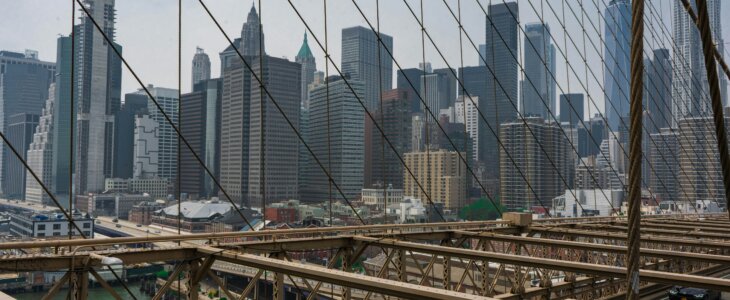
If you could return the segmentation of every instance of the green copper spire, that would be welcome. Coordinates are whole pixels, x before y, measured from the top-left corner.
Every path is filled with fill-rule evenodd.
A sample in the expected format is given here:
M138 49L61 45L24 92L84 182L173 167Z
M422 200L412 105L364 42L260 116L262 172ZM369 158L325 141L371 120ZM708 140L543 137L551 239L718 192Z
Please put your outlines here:
M305 30L303 43L296 57L305 58L313 57L313 55L310 48L308 44L307 34Z

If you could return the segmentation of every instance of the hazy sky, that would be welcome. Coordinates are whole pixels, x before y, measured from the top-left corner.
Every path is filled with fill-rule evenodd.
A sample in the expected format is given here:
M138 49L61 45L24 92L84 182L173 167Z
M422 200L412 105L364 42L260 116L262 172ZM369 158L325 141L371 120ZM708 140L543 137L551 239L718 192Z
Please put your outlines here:
M604 20L597 13L603 11L609 0L567 0L566 5L563 1L549 0L519 0L520 23L536 22L542 14L556 39L558 93L571 92L584 93L586 85L595 103L586 103L585 115L594 114L597 108L603 109L603 97L600 88L604 76L599 55L593 45L601 52L602 44L594 26L602 31ZM174 88L178 87L178 14L178 0L117 0L116 41L124 47L124 56L145 84ZM56 39L60 34L67 35L70 31L71 0L0 0L0 49L20 51L27 49L39 50L42 60L54 61L56 56ZM191 62L196 46L202 47L211 58L213 78L220 75L218 54L228 43L196 0L182 0L183 21L182 28L182 91L190 91ZM266 49L268 54L293 60L301 44L305 27L287 0L262 0L262 22L264 26ZM418 24L409 11L403 0L381 0L380 5L381 31L394 37L395 59L404 68L417 67L422 58L421 36ZM424 0L424 12L425 26L452 68L461 67L458 26L442 0ZM329 0L328 7L329 48L333 59L339 66L341 28L367 24L350 0ZM259 9L259 0L204 0L231 38L240 37L240 31L253 2ZM669 47L668 38L662 35L662 29L671 36L671 7L676 0L647 0L646 22L660 34L653 38L651 29L644 31L648 39L647 48ZM485 8L491 3L502 3L502 0L461 0L462 22L467 33L477 45L484 42L486 17L478 3ZM318 38L324 43L323 0L292 0L293 5L299 10ZM467 66L479 64L477 52L464 35L463 44L463 64ZM426 59L436 68L447 65L426 39ZM374 25L376 0L356 0ZM125 68L122 93L134 92L140 86ZM310 34L310 47L316 57L318 70L324 70L324 54ZM564 32L558 20L564 20L568 31L579 50L568 40L564 40ZM588 65L595 74L587 73L580 55L586 46ZM421 1L407 0L418 15ZM726 21L722 30L726 42L730 31ZM730 16L729 5L723 5L721 15ZM453 10L457 11L457 0L446 0ZM565 54L578 76L566 67ZM584 26L587 34L584 45L583 30Z

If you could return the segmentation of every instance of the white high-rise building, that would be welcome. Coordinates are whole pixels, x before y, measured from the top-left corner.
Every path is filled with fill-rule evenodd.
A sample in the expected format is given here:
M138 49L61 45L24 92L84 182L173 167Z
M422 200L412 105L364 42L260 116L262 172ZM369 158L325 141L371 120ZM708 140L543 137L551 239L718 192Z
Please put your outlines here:
M76 150L75 165L75 193L80 194L88 192L99 192L103 190L105 177L111 177L114 122L114 115L121 105L121 61L118 56L109 46L113 46L121 52L121 46L117 44L110 45L88 17L82 17L80 24L75 27L78 45L74 54L76 58L75 79L79 83L73 83L77 86L76 107L77 114L75 146ZM103 25L104 33L109 39L114 40L115 32L114 28L116 13L114 8L115 0L85 0L84 5L89 9L91 17L99 24Z
M157 134L159 148L158 149L158 165L157 176L167 179L171 182L176 182L177 172L178 137L172 126L155 105L153 101L149 100L148 105L149 118L155 121L158 127ZM147 87L151 94L160 105L170 119L178 126L178 111L179 99L178 90L159 87L150 86ZM136 93L147 95L142 89Z
M672 65L675 73L672 83L672 112L675 117L673 121L672 127L676 127L679 119L687 117L703 117L710 116L712 111L709 98L709 89L701 39L696 25L691 19L680 1L676 1L673 5L673 38L676 45L673 52ZM724 54L724 42L722 38L721 9L721 0L708 0L707 3L711 29L714 42L720 53ZM727 80L725 76L719 76L723 106L727 106ZM689 0L696 13L697 11L696 0Z
M136 118L135 121L133 167L133 178L138 179L143 179L154 178L158 176L159 168L159 138L158 140L159 127L158 123L147 115L143 115Z
M466 129L469 136L472 140L472 156L475 160L478 159L477 153L479 153L479 133L480 127L485 128L483 126L479 126L480 118L478 108L479 101L478 97L472 96L470 101L469 97L459 96L456 101L455 106L456 123L461 123L466 125Z
M55 103L55 84L51 84L48 95L49 95L44 107L31 143L28 148L26 159L29 166L40 179L48 186L53 186L52 165L52 158L53 150L52 146L53 140L53 107ZM49 195L45 193L39 183L29 173L26 177L26 183L25 200L32 202L45 204L50 203Z

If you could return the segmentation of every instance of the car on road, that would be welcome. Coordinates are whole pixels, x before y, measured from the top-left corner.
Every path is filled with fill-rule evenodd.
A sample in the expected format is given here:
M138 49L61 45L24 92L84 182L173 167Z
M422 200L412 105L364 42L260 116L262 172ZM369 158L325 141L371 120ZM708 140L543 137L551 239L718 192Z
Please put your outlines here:
M114 218L112 221L113 223L117 223L118 222L118 218Z
M116 224L116 228L120 228L123 226L120 224Z
M690 300L694 299L711 300L719 300L721 296L720 292L701 288L686 287L678 286L674 286L668 291L669 299L672 300Z
M136 224L136 227L142 227L142 224Z

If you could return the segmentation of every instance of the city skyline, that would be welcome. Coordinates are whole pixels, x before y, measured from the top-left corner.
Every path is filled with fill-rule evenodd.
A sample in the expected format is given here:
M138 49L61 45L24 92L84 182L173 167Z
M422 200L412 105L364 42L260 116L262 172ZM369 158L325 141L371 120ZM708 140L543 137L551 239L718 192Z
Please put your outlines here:
M145 83L176 88L177 63L177 4L158 0L147 3L146 8L135 4L133 0L116 3L117 15L116 38L120 44L126 45L124 55ZM57 34L67 35L70 30L70 5L66 3L47 3L35 0L29 0L22 3L7 3L8 11L17 12L11 15L0 15L9 21L22 22L23 16L35 15L49 21L25 25L24 31L35 33L21 35L6 28L0 28L0 44L2 48L21 52L25 49L39 50L41 60L54 61ZM182 93L190 91L192 61L196 47L204 48L211 57L211 74L220 74L220 61L214 57L229 45L196 1L183 2ZM265 39L273 57L285 57L293 61L301 45L301 38L306 29L286 1L272 1L263 4L262 22L266 28L278 34ZM394 37L394 53L402 68L417 66L421 59L419 27L412 18L386 18L390 15L409 13L402 2L381 4L381 27L385 33ZM460 67L460 53L458 43L444 43L456 33L457 25L445 11L445 6L441 2L425 5L425 25L453 68ZM332 60L340 66L340 29L355 26L368 26L349 1L329 3L329 47ZM206 4L220 21L227 34L232 38L238 36L252 2L217 1ZM483 35L485 16L477 4L465 2L462 6L464 28L478 46L484 43ZM567 77L565 61L559 51L556 56L558 93L585 93L572 70ZM324 26L310 17L322 13L321 1L293 1L314 31L322 43ZM521 24L540 21L525 0L519 0ZM478 66L479 62L477 51L464 39L464 66ZM545 22L554 29L552 33L562 46L564 34L555 16L545 11ZM447 67L432 47L426 40L426 59L436 68ZM135 91L139 86L127 70L123 70L122 94ZM598 83L588 80L589 91L600 110L605 108ZM317 62L317 70L324 70L324 54L310 34L310 45ZM578 37L582 35L580 22L574 18L566 17L569 35ZM589 49L587 58L597 70L601 68L599 54ZM374 2L360 5L372 23L375 16ZM657 1L649 1L665 15L670 15L672 7ZM596 113L594 105L586 105L584 119ZM729 40L730 26L726 21L722 28L724 40ZM595 7L588 6L586 17L596 19ZM572 63L582 81L583 64ZM586 29L597 44L597 35L586 21ZM672 28L671 18L663 18L667 28ZM721 12L730 13L730 5L722 5ZM569 49L567 55L577 55L576 49ZM654 39L648 30L645 38ZM456 6L455 1L449 1L453 10ZM410 3L411 7L417 10L417 3ZM336 73L330 63L330 74ZM606 5L599 3L602 12ZM567 90L569 76L571 90ZM77 18L82 15L82 11L76 13ZM161 18L171 22L158 22ZM143 35L136 34L143 31L149 34ZM659 36L656 41L666 40ZM284 21L273 23L273 19ZM655 16L647 15L653 21ZM394 81L398 74L393 74Z

